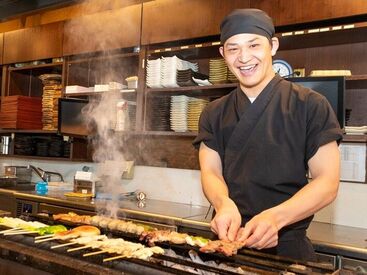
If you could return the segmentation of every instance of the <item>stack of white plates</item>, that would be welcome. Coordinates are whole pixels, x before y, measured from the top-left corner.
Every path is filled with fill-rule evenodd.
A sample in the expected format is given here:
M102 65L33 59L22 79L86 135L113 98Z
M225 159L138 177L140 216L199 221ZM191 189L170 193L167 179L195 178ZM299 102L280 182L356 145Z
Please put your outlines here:
M171 98L170 113L170 129L176 132L185 132L188 130L187 119L187 113L188 107L189 97L183 95L179 96L172 96Z
M345 130L346 134L361 135L367 134L367 126L345 126Z
M227 66L224 59L222 58L218 58L220 59L210 59L209 62L209 81L214 84L225 83L227 82Z
M199 120L201 113L205 107L208 103L208 101L207 100L190 97L188 105L188 109L187 120L188 130L191 131L198 131Z
M177 70L186 70L190 69L195 72L199 71L198 70L198 64L183 60L182 60L176 56L170 57L162 57L158 59L154 60L147 60L147 71L146 80L147 86L152 88L171 87L179 87L176 78L177 74Z
M161 82L161 60L159 57L158 59L152 60L148 60L147 62L146 79L146 83L148 87L154 88L158 88L162 87Z
M176 72L178 64L179 63L180 63L179 59L175 56L171 57L162 57L161 62L162 66L161 67L161 82L162 86L167 87L179 87L176 81L176 76L177 72Z

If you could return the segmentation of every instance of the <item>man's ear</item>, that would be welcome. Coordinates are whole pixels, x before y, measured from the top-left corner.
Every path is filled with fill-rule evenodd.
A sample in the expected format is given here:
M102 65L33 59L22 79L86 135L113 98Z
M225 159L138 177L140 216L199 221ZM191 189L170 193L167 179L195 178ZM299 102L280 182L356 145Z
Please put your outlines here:
M273 37L271 40L271 44L272 46L271 53L273 57L276 53L279 47L279 41L277 37Z
M224 49L222 45L220 48L219 46L219 51L223 58L224 58Z

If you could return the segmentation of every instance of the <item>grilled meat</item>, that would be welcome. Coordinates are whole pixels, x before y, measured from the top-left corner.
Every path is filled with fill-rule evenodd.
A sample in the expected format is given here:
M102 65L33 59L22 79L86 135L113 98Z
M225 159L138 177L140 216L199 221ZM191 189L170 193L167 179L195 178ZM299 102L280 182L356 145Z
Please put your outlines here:
M73 212L70 212L66 214L54 214L53 217L54 220L60 220L69 221L75 223L79 223L90 224L90 219L92 218L88 215L79 215Z
M214 241L209 241L208 244L200 248L200 251L206 253L211 253L218 252L223 254L227 256L231 256L236 254L238 249L241 249L246 244L243 242L233 241L233 242L221 240L216 240Z
M176 244L185 244L186 242L186 237L188 237L188 234L184 233L179 233L174 231L162 230L155 230L153 231L147 232L143 232L140 239L143 240L147 241L147 243L151 246L152 246L157 242L170 242Z
M82 225L84 226L79 226L68 231L60 232L55 234L55 237L58 239L64 240L77 238L80 237L88 237L93 236L100 235L101 232L100 231L97 227L86 225Z

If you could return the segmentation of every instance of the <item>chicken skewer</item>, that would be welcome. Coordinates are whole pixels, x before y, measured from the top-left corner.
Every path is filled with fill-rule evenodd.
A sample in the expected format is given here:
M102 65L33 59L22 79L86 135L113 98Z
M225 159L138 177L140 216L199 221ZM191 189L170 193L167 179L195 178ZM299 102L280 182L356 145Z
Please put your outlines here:
M74 239L67 243L51 246L51 249L54 249L62 247L69 246L77 244L83 244L85 245L93 241L100 240L100 241L108 239L106 235L97 235L95 236L81 237Z

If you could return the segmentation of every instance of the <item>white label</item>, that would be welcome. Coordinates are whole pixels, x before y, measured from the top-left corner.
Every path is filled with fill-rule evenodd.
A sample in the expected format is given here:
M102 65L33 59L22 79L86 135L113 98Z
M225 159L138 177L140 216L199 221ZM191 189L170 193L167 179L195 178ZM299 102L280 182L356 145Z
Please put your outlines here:
M340 144L341 158L341 180L347 181L350 180L350 181L365 182L366 178L366 144L344 143Z
M332 27L332 30L341 30L342 28L342 26L336 26Z
M344 29L350 29L354 28L354 24L349 24L351 25L344 25Z
M296 35L300 35L306 33L303 31L295 31L294 34Z
M327 27L325 28L320 28L320 32L324 32L329 31L329 28Z
M287 33L282 33L282 36L289 36L293 35L293 32L285 32Z

